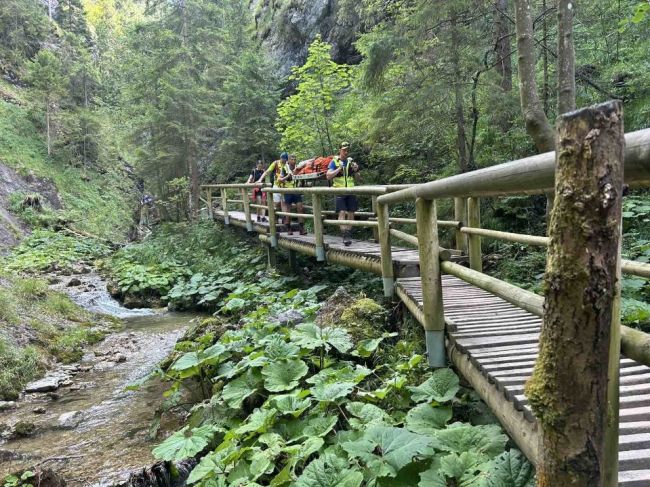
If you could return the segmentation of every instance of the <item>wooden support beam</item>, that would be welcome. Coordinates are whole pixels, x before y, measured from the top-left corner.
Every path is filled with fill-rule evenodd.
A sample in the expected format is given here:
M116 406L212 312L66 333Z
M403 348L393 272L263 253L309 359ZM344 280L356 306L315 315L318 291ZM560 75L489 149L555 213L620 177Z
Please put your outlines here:
M455 231L455 239L456 249L466 254L468 248L467 237L460 232L460 227L467 224L467 210L466 199L459 197L454 197L454 218L461 223Z
M275 205L272 196L268 194L267 201L267 208L269 223L269 235L270 243L271 247L276 248L278 244L277 235L277 222L275 212Z
M377 211L377 197L378 196L374 195L371 198L371 204L372 214L373 212L376 217ZM379 238L378 227L373 227L372 229L373 235L373 239L375 242L379 242Z
M394 294L394 270L393 268L390 229L389 218L389 210L387 205L377 204L378 233L381 257L381 273L383 281L384 297L392 298Z
M314 232L317 262L324 262L326 257L325 250L323 222L322 207L322 196L315 193L312 197L312 206L314 222Z
M462 227L459 231L464 234L489 238L537 246L548 246L550 238L542 236L537 236L492 230L479 228L468 227Z
M294 271L298 270L297 258L297 254L296 250L290 248L288 252L289 256L289 262L290 268Z
M620 246L624 142L621 101L613 101L561 115L557 122L557 153L555 183L555 200L548 233L550 238L545 278L545 299L543 324L539 341L539 355L525 392L541 430L541 457L537 467L538 485L589 487L613 487L618 485L618 433L620 341Z
M246 189L242 188L240 190L244 209L246 225L247 232L252 232L253 230L251 212L250 205L250 201Z
M648 278L650 279L650 264L648 263L637 262L624 259L621 261L622 267L622 273L629 274L638 276Z
M418 198L416 202L416 211L420 269L422 287L424 327L429 365L433 367L445 367L447 363L445 350L443 298L440 264L436 206L435 201Z
M208 216L210 220L213 220L214 216L213 212L212 195L212 188L207 188L206 191L206 200L207 210Z
M269 244L267 244L266 247L267 248L268 266L269 268L273 269L277 268L277 250Z
M224 219L224 223L225 225L229 225L230 224L228 211L227 201L228 201L227 189L222 187L221 191L222 209Z
M285 216L291 218L302 218L313 219L314 215L307 213L303 213L283 212L282 211L278 212L276 210L275 214L279 216Z
M468 241L470 268L478 272L482 272L482 262L481 241L481 237L476 235L470 235ZM480 228L480 199L471 197L467 199L468 226L476 228Z
M373 228L378 228L378 223L372 221L350 220L342 220L328 219L324 219L322 223L326 225L339 226L364 227Z

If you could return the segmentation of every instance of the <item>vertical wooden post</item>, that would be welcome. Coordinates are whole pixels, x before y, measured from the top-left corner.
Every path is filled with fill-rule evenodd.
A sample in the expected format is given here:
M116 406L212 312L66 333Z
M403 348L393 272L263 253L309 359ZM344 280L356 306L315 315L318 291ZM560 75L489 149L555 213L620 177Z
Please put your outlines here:
M296 271L298 266L297 261L297 253L294 249L289 249L288 254L289 252L289 264L291 269L295 271L295 269Z
M446 356L444 331L445 327L440 264L436 206L434 200L426 200L422 198L416 198L416 214L420 264L420 273L422 286L424 325L429 366L436 367L445 367L447 363Z
M467 212L466 199L457 196L454 200L454 210L455 220L461 222L461 226L466 226L468 222L467 221ZM456 249L460 251L464 254L467 254L467 236L459 230L461 229L456 227L455 232L455 237Z
M251 215L249 195L248 194L246 188L240 188L240 192L243 202L244 212L245 214L246 228L248 232L252 232L253 230Z
M227 204L227 200L228 196L226 188L221 188L222 209L224 218L224 222L225 226L230 224L228 211Z
M481 241L481 237L477 235L468 235L469 257L470 268L477 271L482 272L482 262ZM469 227L480 228L480 199L473 197L467 198L467 219Z
M312 203L314 219L313 220L315 243L316 256L317 260L321 262L325 261L325 255L324 234L322 214L322 202L320 194L312 194Z
M276 248L272 247L271 245L267 245L267 249L268 265L271 268L276 268L277 266L277 252Z
M277 238L277 230L276 221L275 208L273 200L273 193L267 192L267 203L269 226L269 233L271 245L274 249L277 248L278 243Z
M380 246L380 257L384 292L384 296L389 298L393 297L394 291L394 273L392 255L388 205L377 203L378 235Z
M372 210L375 214L376 217L377 215L377 200L378 196L374 194L371 198ZM379 233L378 228L374 227L372 228L373 238L374 242L379 242Z
M208 219L213 220L213 216L212 197L212 188L207 188L206 198Z
M545 300L543 324L539 342L539 355L531 378L526 386L526 394L541 429L540 461L537 466L538 486L584 486L613 487L618 485L618 408L620 345L620 241L623 180L624 137L621 101L613 101L561 115L558 119L555 186L555 199L549 230L550 241L545 279Z

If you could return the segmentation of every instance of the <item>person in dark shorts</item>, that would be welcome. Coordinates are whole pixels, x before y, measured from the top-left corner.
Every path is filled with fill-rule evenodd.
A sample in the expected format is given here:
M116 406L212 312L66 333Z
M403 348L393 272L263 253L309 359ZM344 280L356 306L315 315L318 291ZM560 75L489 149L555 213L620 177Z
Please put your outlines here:
M292 188L296 188L296 183L293 179L293 174L296 169L296 156L292 154L289 157L287 166L283 169L280 177L280 181L285 183L285 187ZM292 207L295 205L297 213L304 213L303 199L301 194L290 194L288 193L284 195L284 201L288 212L292 212ZM300 235L306 235L307 233L304 226L304 218L298 218ZM291 227L291 220L289 217L288 235L292 235L293 231Z
M251 184L259 181L264 173L262 160L258 160L247 181L247 184ZM259 188L253 188L251 199L253 203L260 205L266 204L266 193L263 192L261 187ZM265 216L265 209L261 208L256 208L257 222L264 222L268 221Z
M347 188L355 186L355 180L359 173L359 166L348 157L349 145L346 141L340 145L339 154L333 158L328 168L326 175L327 179L331 181L334 188ZM356 211L358 210L358 203L356 195L341 195L336 197L336 208L339 220L354 220ZM352 226L341 225L341 231L344 245L349 246L352 242Z

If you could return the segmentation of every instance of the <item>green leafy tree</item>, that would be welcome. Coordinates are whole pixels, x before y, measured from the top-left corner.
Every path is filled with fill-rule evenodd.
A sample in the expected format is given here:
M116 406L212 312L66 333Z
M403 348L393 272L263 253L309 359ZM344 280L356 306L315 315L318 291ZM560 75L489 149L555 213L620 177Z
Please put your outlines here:
M48 155L52 155L52 149L53 139L56 135L56 116L59 107L59 103L65 92L65 85L66 81L61 62L54 52L49 49L44 49L38 52L34 61L28 64L28 79L32 85L35 97L38 101L39 108L44 111L45 117L45 129Z
M309 47L307 60L303 66L294 68L290 80L297 82L296 93L282 101L278 107L278 127L282 136L281 143L283 147L302 154L319 154L324 155L333 153L337 142L346 135L341 133L342 124L337 124L334 118L336 107L351 82L351 68L346 65L339 65L333 61L330 54L331 46L317 37Z

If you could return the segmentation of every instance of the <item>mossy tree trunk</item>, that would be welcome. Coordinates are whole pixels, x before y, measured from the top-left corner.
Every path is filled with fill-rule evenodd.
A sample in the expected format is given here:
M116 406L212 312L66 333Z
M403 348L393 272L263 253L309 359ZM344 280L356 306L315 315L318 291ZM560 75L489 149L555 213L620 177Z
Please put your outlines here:
M616 485L618 401L618 344L610 349L610 339L619 340L618 300L620 295L619 258L623 168L624 135L621 102L610 102L566 114L558 119L555 196L549 231L550 241L545 280L545 303L539 355L531 378L526 386L526 393L541 427L541 460L538 466L538 487L576 486L593 487ZM614 478L614 484L607 482L605 477Z

